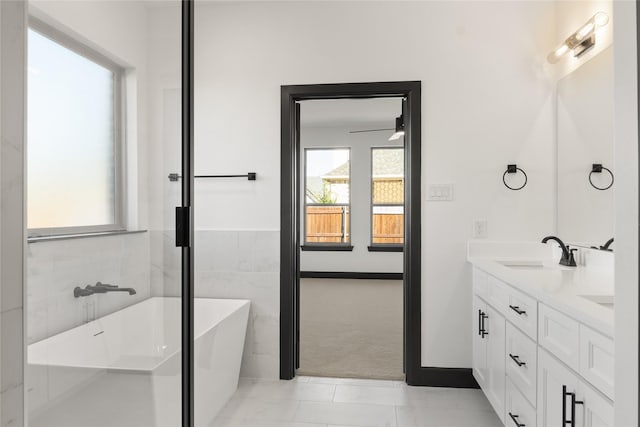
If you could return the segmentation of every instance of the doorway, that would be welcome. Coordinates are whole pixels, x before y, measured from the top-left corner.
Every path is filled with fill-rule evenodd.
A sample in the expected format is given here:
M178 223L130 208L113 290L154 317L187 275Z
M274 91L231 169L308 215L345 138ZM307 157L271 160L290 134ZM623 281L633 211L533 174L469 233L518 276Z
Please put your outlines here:
M381 98L402 98L401 127L405 137L404 152L404 245L399 249L402 253L402 284L403 362L406 383L416 385L425 383L421 377L420 332L420 261L421 253L420 244L421 232L420 181L421 83L417 81L401 82L334 84L282 86L281 97L281 258L280 375L281 379L293 379L300 364L300 290L301 270L300 253L304 240L300 229L302 218L300 209L303 181L302 159L303 151L300 139L300 102L310 100Z

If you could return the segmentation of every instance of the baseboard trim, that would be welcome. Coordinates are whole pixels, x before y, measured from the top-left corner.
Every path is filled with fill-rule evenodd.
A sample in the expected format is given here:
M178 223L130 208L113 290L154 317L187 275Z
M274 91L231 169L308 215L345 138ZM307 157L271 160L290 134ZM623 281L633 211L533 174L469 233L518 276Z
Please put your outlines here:
M300 278L312 278L335 279L346 279L391 280L403 280L403 273L389 273L367 272L335 272L313 271L300 271Z
M451 368L429 367L421 367L415 379L415 383L408 384L414 386L443 387L460 388L478 389L479 386L472 374L472 369L468 368Z

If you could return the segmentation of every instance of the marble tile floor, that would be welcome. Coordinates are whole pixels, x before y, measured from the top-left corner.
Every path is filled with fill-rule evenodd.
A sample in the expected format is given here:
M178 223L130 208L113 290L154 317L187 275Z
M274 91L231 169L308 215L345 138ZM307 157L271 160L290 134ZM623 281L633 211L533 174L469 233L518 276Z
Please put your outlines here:
M411 387L400 381L368 380L310 377L298 377L292 381L276 381L241 379L238 390L209 427L463 427L499 427L503 425L480 390L419 387Z

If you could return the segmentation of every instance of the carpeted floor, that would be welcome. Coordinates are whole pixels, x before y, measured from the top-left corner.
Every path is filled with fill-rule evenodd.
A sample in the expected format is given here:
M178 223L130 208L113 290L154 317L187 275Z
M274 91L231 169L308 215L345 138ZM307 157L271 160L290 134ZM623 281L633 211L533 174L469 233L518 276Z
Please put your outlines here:
M302 279L300 297L301 322L300 339L300 367L296 373L300 375L349 378L384 379L404 380L403 368L402 305L402 281L371 280L315 279Z

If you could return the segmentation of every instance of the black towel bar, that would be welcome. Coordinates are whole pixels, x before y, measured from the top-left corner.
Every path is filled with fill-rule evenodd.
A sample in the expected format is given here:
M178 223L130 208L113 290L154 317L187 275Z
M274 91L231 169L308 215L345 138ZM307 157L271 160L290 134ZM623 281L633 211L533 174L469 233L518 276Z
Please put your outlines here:
M248 172L247 174L241 175L195 175L194 178L246 178L250 181L255 181L257 177L257 172ZM176 173L170 173L168 176L169 180L173 182L177 181L182 177Z

